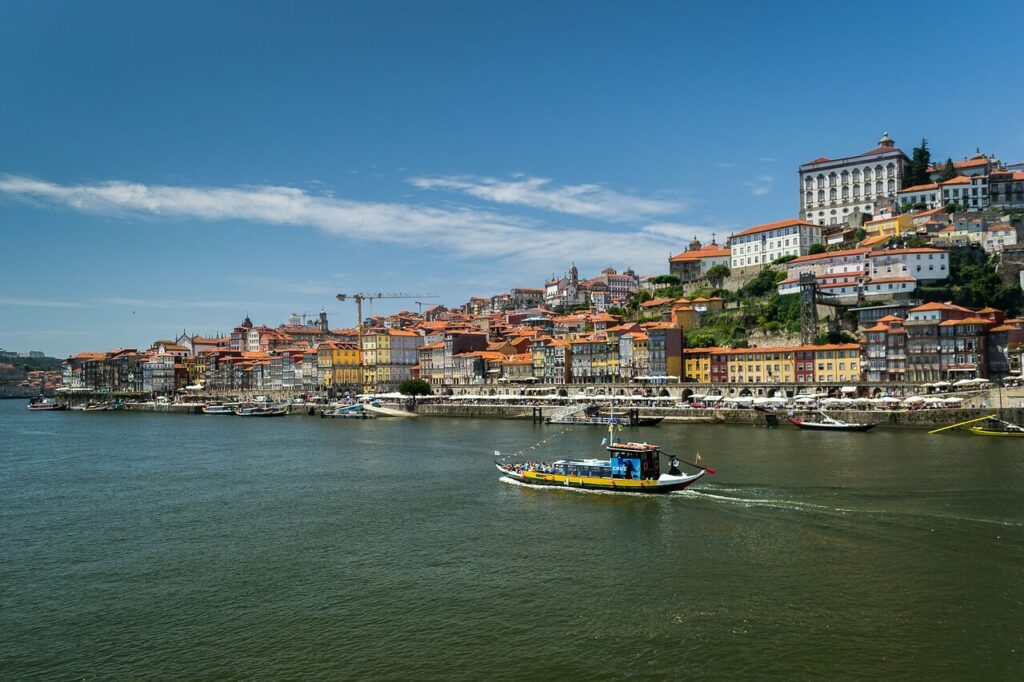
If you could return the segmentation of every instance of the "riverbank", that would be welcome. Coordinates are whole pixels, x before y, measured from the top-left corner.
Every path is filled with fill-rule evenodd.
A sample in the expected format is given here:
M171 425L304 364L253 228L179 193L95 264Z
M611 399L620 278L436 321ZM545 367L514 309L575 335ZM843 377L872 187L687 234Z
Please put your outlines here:
M1019 424L1024 423L1024 408L950 408L903 410L828 410L829 415L844 421L862 423L876 423L880 427L930 429L953 424L991 415L998 415L1000 419ZM428 403L417 405L412 416L428 417L543 421L563 407L552 406L493 404L447 404ZM735 424L761 426L766 424L765 413L756 410L743 408L721 409L703 409L664 407L644 407L639 410L640 417L662 417L665 424ZM145 403L126 403L125 411L134 412L203 415L201 403ZM289 407L290 415L317 416L327 406L310 404L294 404ZM793 416L805 416L818 414L815 410L793 410ZM404 412L401 408L388 412ZM786 411L777 411L783 418ZM390 409L402 406L387 405ZM398 414L384 415L398 418Z

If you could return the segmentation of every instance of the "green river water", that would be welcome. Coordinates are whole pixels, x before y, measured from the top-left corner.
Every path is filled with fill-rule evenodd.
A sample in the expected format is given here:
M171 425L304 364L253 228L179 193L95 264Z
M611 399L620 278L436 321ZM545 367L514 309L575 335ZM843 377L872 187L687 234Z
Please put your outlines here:
M274 419L124 413L29 413L21 401L0 401L0 669L4 679L582 679L683 677L717 679L1022 679L1024 673L1024 443L954 433L929 437L924 431L888 430L840 435L722 425L666 425L622 433L688 456L698 451L719 472L685 493L651 497L532 489L501 482L491 462L494 449L513 452L561 430L520 421L436 419L325 420L296 416ZM553 440L532 457L599 456L601 431L583 426Z

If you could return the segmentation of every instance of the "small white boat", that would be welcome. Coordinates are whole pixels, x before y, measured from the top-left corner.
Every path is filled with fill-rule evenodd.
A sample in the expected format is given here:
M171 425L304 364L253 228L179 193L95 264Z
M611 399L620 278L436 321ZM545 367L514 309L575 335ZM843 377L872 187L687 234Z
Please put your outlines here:
M202 411L204 414L219 415L234 415L239 405L236 403L208 403L203 406Z

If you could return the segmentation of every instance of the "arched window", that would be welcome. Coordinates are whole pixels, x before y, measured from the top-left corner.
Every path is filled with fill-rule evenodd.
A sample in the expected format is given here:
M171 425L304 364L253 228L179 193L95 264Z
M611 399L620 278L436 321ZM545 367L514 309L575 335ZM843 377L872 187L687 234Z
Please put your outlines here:
M823 189L819 189L817 194L817 198L819 202L824 201L824 191Z
M813 194L811 191L807 191L805 196L805 200L807 204L809 204L813 203Z
M813 179L809 176L808 175L805 179L805 189L809 190L812 189L813 181Z
M882 194L882 183L880 180L875 182L875 193L878 195Z
M848 172L844 170L841 175L841 183L846 186L849 182L849 174Z
M860 173L859 169L854 169L852 172L852 179L854 183L856 183L860 181Z
M849 198L849 187L845 184L842 188L842 197L844 200Z
M825 178L823 174L818 174L816 181L817 185L816 183L817 188L822 189L825 185Z
M867 182L871 181L872 177L872 173L870 168L865 168L863 172L864 174L864 181Z
M891 163L886 167L887 177L891 178L895 178L895 164Z
M829 174L829 187L833 187L837 185L837 176L834 172Z
M858 197L860 196L860 185L858 184L854 184L853 187L853 197L857 198Z
M887 190L890 194L894 192L895 190L895 180L893 179L889 179L887 183Z
M830 189L829 194L829 198L831 201L835 201L837 196L836 187L835 189L834 187Z
M875 166L874 173L874 177L876 181L883 178L884 168L879 164Z

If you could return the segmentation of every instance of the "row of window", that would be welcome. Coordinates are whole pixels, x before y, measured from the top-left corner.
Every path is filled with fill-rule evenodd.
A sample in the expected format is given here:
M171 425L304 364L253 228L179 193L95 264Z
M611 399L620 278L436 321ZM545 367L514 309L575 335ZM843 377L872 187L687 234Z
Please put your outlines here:
M893 179L896 175L896 164L890 163L884 168L880 165L875 166L873 174L871 168L855 169L851 172L845 170L838 174L833 172L826 176L820 173L814 178L806 176L804 181L806 189L822 188L827 186L832 187L842 184L848 184L852 179L852 182L860 182L862 173L864 181L870 181L873 176L875 180L885 177Z

